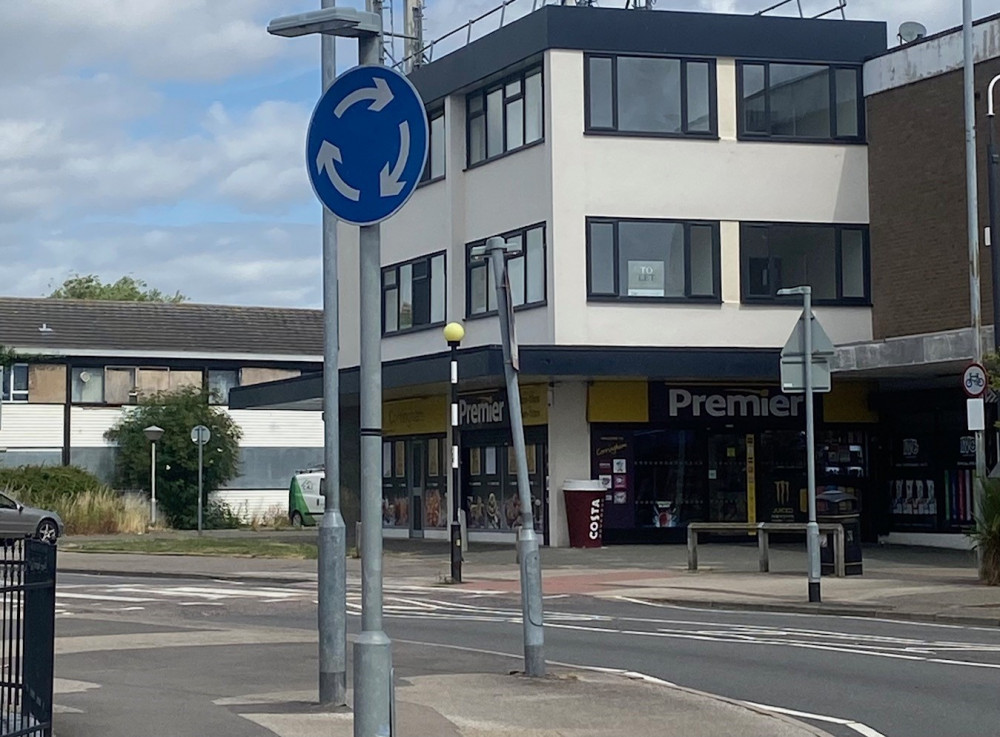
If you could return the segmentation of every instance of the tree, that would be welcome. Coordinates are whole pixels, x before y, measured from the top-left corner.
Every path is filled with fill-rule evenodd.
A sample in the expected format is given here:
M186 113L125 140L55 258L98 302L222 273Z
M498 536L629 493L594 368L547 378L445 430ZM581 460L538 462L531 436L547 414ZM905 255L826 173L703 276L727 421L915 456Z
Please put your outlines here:
M171 295L164 293L157 289L149 287L145 281L128 276L124 276L112 283L103 283L96 274L82 275L77 274L69 278L57 289L50 294L48 298L91 300L180 303L189 299L178 291Z
M105 437L118 445L116 464L117 480L122 488L148 488L150 480L150 444L144 433L144 428L155 425L163 429L163 435L157 443L156 475L157 483L157 506L172 527L186 530L195 527L197 518L198 449L191 439L191 429L200 424L209 428L212 437L203 449L203 503L208 511L208 493L219 488L237 475L241 430L224 410L210 405L208 391L194 386L170 392L161 392L142 400L139 406L125 413L115 426L105 433ZM206 516L206 526L219 526L220 509L214 508Z

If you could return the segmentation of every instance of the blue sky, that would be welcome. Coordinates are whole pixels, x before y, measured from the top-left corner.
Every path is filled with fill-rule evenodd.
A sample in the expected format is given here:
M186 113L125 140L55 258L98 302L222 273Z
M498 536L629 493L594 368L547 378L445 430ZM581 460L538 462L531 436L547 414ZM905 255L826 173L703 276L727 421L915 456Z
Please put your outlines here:
M109 281L128 273L166 292L180 291L199 302L317 307L320 299L320 211L307 180L303 153L307 120L319 93L319 44L316 38L290 40L271 37L264 30L269 19L319 7L319 0L0 0L0 260L4 264L0 295L42 297L73 274L97 274ZM848 18L886 20L892 33L902 20L920 20L933 32L961 23L961 0L848 0ZM500 0L426 0L427 36L432 39L499 4ZM659 0L656 8L749 13L771 4L765 0ZM345 69L357 57L354 43L338 43L338 65ZM973 0L976 17L1000 12L1000 0ZM519 0L507 10L513 16L529 10L533 0ZM805 6L832 7L835 0L803 0ZM401 30L401 0L395 0L395 25ZM624 6L623 0L601 0L600 6ZM341 5L362 6L361 0L342 0Z

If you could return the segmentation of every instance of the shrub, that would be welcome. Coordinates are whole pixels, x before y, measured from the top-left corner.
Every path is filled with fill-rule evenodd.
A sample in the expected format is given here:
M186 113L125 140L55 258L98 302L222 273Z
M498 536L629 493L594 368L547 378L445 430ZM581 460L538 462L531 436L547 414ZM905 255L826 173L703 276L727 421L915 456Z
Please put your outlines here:
M30 493L34 505L51 507L59 503L60 499L65 496L74 496L82 493L109 489L96 476L81 468L70 466L56 466L27 465L19 467L0 468L0 487L18 491L14 496L18 493ZM25 499L20 500L29 503Z
M980 579L988 585L1000 585L1000 484L995 480L987 480L984 484L983 502L976 515L976 528L969 533L981 556Z

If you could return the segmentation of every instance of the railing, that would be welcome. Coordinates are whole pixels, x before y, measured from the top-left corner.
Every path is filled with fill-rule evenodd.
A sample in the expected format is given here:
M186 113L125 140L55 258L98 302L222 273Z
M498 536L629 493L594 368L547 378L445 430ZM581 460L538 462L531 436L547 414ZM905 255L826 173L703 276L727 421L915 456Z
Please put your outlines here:
M759 568L760 572L769 572L769 533L806 532L808 526L804 523L773 523L763 522L757 523L745 522L720 523L706 522L692 522L687 525L688 570L696 571L698 567L698 555L697 548L699 531L708 532L756 532L758 536ZM845 553L845 535L843 527L840 523L822 523L818 525L820 533L832 533L834 538L833 544L834 568L836 578L846 576Z
M757 15L762 15L776 10L783 9L787 6L794 3L801 18L821 18L839 11L842 19L846 19L846 14L845 9L847 4L847 0L829 0L824 4L828 6L830 2L834 2L835 5L813 15L808 15L803 6L803 0L780 0L770 6L757 12Z
M29 539L0 539L0 672L0 737L52 737L56 547L52 545Z

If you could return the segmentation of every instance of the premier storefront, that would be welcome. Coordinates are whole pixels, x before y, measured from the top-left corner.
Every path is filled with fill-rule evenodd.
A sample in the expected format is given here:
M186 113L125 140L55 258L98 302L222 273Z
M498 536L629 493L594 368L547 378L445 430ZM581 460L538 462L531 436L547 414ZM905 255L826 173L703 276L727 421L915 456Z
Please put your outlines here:
M593 382L588 391L588 420L591 432L591 473L606 487L605 542L678 542L684 538L686 525L691 521L780 522L807 520L803 396L784 394L775 386L683 386L657 382ZM845 386L825 401L817 397L817 491L840 489L857 497L863 509L872 500L869 425L876 420L857 391Z
M447 490L450 471L450 445L447 438L448 398L442 395L389 401L383 405L383 529L386 537L446 538L451 511ZM515 530L520 510L506 394L503 389L489 389L459 396L461 472L461 503L466 515L471 540L508 540ZM543 385L522 386L521 396L529 474L536 524L548 538L548 506L545 497L547 470L547 387Z

